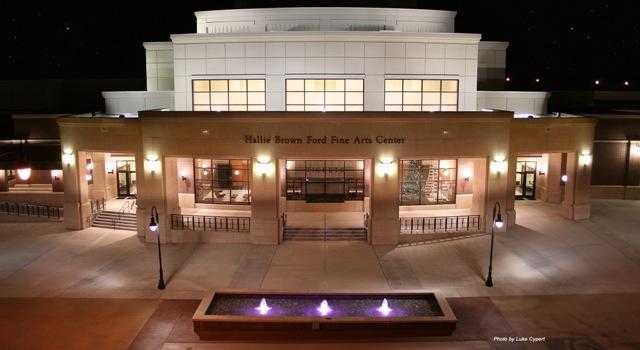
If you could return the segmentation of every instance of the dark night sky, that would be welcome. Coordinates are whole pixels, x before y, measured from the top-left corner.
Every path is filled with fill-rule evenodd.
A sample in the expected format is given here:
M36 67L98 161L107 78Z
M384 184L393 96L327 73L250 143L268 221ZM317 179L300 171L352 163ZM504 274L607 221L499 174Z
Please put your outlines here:
M16 2L3 1L0 5L2 42L3 51L0 58L0 79L83 78L141 78L145 75L143 41L169 41L169 34L195 32L193 11L250 7L278 7L307 5L324 6L361 6L400 7L457 10L456 32L482 33L484 40L510 41L507 71L512 80L511 88L528 90L593 89L595 79L602 80L600 89L623 90L640 90L640 71L637 67L640 60L640 27L637 10L631 1L513 1L505 2L472 0L442 1L421 0L325 1L304 2L298 1L221 0L199 1L176 1L166 5L161 2L117 1L85 1L77 3L68 1ZM542 79L540 84L533 83L536 77ZM629 87L624 86L625 79L631 83Z

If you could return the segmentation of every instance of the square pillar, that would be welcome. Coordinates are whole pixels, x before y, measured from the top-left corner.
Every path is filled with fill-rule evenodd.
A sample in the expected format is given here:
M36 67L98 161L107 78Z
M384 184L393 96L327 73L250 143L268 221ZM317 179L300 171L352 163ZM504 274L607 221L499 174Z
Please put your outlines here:
M91 213L91 207L88 192L88 186L86 178L87 173L86 162L87 153L76 151L75 153L63 155L63 179L65 191L64 192L64 221L66 229L79 230L89 227L89 220Z
M562 215L568 219L577 220L588 219L590 216L590 194L591 172L591 163L590 154L588 159L581 158L576 151L567 153L566 172L568 179L565 186L564 200L562 204Z
M0 169L0 192L7 192L9 187L8 184L8 179L6 173L6 171L2 169Z
M548 156L547 172L546 193L546 201L550 203L560 204L562 201L562 187L561 183L562 169L562 160L563 156L562 153L550 153Z
M372 166L373 173L372 180L372 187L370 204L371 212L371 223L369 229L369 235L371 244L376 245L394 245L398 244L400 231L399 206L399 169L399 158L388 159L384 159L385 165L378 159L374 159Z
M137 185L137 215L138 237L147 242L156 242L158 232L159 232L161 242L168 242L170 235L170 213L166 210L165 200L164 159L159 155L151 153L145 153L135 152L135 158ZM149 231L149 225L151 218L151 212L153 207L157 209L159 220L159 231L156 232ZM157 157L157 161L150 161L146 158L152 159Z
M262 160L262 165L255 158L252 163L251 204L250 238L253 244L279 244L279 239L278 195L277 168L278 160Z
M484 222L485 232L490 232L493 224L493 211L496 201L500 206L502 219L505 225L500 229L496 228L496 232L504 232L508 226L515 224L514 195L514 188L510 184L515 185L515 181L516 155L508 158L501 164L495 161L491 158L488 159L489 165L487 168L487 182L486 201L484 213Z

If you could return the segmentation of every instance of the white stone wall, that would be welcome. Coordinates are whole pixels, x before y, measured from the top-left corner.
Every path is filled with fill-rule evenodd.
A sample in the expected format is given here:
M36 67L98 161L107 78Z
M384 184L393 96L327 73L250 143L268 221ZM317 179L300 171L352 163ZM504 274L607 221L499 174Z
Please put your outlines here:
M174 43L175 110L192 110L191 80L195 78L239 79L248 78L264 78L266 82L266 110L271 111L285 111L285 78L325 78L337 77L365 79L365 111L384 111L384 80L404 78L411 79L459 79L459 111L476 111L476 106L478 47L479 35L460 34L448 34L450 39L443 35L405 36L401 33L374 33L352 37L344 35L310 35L299 33L291 37L275 38L267 34L258 35L254 37L176 35L172 36Z
M101 93L105 101L105 114L113 114L136 113L143 110L161 109L166 108L173 109L173 104L174 98L173 91L106 91Z
M479 43L478 56L478 80L480 83L480 87L489 90L503 90L505 85L506 53L509 43L507 42L496 42L482 41Z
M512 91L478 91L478 110L489 109L512 111L516 114L529 114L538 115L547 113L547 103L551 93L547 92Z
M174 74L173 69L173 44L170 42L149 42L144 44L146 56L146 71L147 91L172 91L174 88L174 83L173 78Z
M385 8L354 8L342 7L338 8L324 7L322 8L270 8L204 11L195 13L197 20L197 33L239 33L285 31L366 31L395 30L405 32L433 32L450 33L454 32L454 21L456 12L451 11Z

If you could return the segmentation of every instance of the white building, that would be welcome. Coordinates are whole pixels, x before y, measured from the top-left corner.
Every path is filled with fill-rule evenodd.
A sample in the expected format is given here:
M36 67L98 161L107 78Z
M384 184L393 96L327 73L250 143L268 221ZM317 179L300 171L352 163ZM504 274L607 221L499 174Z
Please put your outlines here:
M545 114L548 92L477 91L477 85L503 87L508 42L482 42L480 34L454 33L455 11L372 8L278 8L274 9L251 9L196 12L197 33L171 35L171 41L144 43L146 54L147 92L104 92L107 113L135 113L140 110L167 108L178 111L239 109L244 108L271 111L332 109L330 100L321 101L310 94L300 94L301 85L287 87L286 80L302 79L311 80L334 79L362 80L361 86L350 88L359 93L344 94L345 101L337 100L347 110L381 111L404 110L444 110L473 111L485 109L509 110L527 114ZM193 90L195 80L259 80L265 83L251 87L265 94L254 94L258 100L243 102L241 96L234 107L233 94L210 102ZM445 101L439 101L433 93L442 91L438 88L422 94L403 94L401 82L385 84L385 80L455 80L456 84L447 87L453 94L439 96ZM317 92L336 92L340 87L329 87L317 81L308 87Z

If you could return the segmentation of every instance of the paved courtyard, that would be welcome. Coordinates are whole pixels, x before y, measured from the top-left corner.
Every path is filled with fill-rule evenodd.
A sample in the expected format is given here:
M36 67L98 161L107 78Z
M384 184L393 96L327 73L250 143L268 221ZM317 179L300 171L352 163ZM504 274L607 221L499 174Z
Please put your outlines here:
M207 289L224 287L239 288L337 290L439 289L448 297L477 300L488 296L517 335L545 335L573 341L592 341L621 348L637 348L640 344L637 334L640 318L640 201L593 201L591 220L569 221L558 216L558 206L537 202L518 202L516 208L518 214L517 227L497 236L494 260L494 288L486 288L483 283L487 268L490 236L486 235L442 242L395 247L372 247L362 242L289 242L276 246L254 246L243 244L183 244L162 246L167 290L157 291L157 247L153 244L141 243L132 232L93 228L82 231L66 231L61 223L0 223L0 298L0 327L8 330L0 335L0 344L7 344L29 320L54 319L84 304L99 315L106 310L123 310L112 316L131 326L118 331L123 337L111 339L114 348L129 344L163 300L198 300ZM480 338L470 342L424 348L483 348L499 345ZM186 348L185 344L166 341L164 348ZM29 307L37 308L39 312L25 313ZM25 334L21 344L32 338ZM537 348L535 344L527 344L527 348ZM21 316L24 323L16 323ZM59 348L70 348L68 343Z

